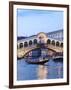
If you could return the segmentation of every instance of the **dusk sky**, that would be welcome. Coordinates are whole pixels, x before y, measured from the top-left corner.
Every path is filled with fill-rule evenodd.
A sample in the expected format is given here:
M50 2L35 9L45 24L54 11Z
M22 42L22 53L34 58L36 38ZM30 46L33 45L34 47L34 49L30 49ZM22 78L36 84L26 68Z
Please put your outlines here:
M17 30L18 28L17 32L18 36L28 36L35 35L40 32L45 32L46 33L54 31L61 29L63 29L63 11L58 11L44 10L35 10L29 9L31 10L27 9L18 9L17 12Z

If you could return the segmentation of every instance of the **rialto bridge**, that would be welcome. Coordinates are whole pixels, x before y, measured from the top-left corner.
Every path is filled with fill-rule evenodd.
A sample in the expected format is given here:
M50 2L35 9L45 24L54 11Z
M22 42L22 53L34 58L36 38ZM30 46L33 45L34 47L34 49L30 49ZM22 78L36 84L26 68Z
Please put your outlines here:
M62 37L63 35L60 37L60 39L59 40L55 38L49 37L49 34L43 33L45 32L41 32L36 35L32 35L34 36L27 37L23 39L18 40L17 47L17 57L20 58L28 56L26 55L31 55L32 51L33 51L37 49L41 49L43 54L46 53L48 55L52 56L57 53L63 53L63 40L61 40L61 37L64 38ZM61 33L62 34L62 30Z

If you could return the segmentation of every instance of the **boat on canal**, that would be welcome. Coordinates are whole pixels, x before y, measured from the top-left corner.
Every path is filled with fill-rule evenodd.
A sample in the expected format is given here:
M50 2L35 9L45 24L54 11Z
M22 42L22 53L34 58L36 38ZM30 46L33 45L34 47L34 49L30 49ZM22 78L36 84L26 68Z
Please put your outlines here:
M30 59L26 60L27 63L32 64L42 64L42 65L46 63L47 61L48 63L48 58L39 58L37 59Z

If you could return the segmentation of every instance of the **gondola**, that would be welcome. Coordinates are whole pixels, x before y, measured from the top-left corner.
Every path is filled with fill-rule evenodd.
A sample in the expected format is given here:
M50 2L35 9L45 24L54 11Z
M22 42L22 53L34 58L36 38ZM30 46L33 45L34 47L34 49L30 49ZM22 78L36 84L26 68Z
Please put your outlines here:
M26 60L27 63L32 64L44 64L49 61L47 60L49 59L47 59L35 60L35 61L31 59L30 60Z

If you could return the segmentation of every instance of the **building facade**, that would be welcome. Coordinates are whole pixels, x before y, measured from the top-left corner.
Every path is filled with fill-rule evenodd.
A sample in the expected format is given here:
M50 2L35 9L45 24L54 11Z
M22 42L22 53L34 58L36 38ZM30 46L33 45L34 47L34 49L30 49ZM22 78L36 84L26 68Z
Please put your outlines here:
M63 41L63 30L60 30L56 31L47 33L48 37L53 38L58 40Z

